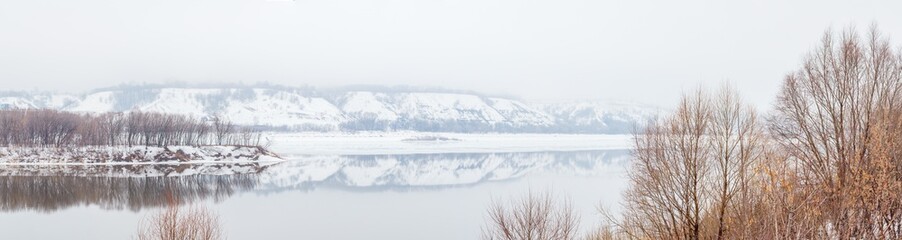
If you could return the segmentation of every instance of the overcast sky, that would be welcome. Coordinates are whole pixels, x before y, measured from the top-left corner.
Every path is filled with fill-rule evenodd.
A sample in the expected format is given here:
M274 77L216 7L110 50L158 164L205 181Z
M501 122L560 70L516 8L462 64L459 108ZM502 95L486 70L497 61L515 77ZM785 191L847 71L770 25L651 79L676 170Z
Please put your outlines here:
M64 0L60 1L5 1L0 8L0 81L4 90L42 90L76 92L123 83L188 82L268 82L288 85L326 87L356 84L433 86L519 96L526 99L620 99L670 106L683 90L728 80L738 86L748 99L765 108L770 104L785 73L797 67L802 56L816 45L824 30L856 25L863 30L873 21L902 44L902 4L898 1L795 1L773 0L740 2L726 1L477 0L310 0L284 1L249 0L169 1Z

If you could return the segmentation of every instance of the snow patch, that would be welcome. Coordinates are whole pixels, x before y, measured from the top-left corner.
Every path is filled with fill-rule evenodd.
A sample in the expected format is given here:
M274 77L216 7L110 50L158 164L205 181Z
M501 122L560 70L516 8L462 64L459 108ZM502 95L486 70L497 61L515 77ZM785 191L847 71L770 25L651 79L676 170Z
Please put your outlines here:
M283 162L279 156L260 147L234 146L203 146L199 147L187 146L152 147L147 146L92 146L88 147L54 148L28 147L0 147L0 165L117 165L144 164L221 163Z

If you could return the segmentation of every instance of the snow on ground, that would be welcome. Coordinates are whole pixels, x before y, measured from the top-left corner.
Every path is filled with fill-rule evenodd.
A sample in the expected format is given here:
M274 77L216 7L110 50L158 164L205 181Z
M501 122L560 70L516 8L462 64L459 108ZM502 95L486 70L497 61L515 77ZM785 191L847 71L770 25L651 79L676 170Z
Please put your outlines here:
M478 153L511 152L570 151L630 149L632 135L557 134L507 134L491 133L481 134L459 133L394 132L327 133L310 133L270 133L266 138L273 142L270 149L284 157L288 158L306 155L368 155L391 154L448 153ZM428 139L454 139L454 141L432 141ZM427 139L421 141L416 139Z
M289 159L291 163L321 167L348 163L347 157L367 155L380 155L379 161L369 162L373 166L355 166L327 167L332 173L318 173L305 166L304 174L293 176L315 179L334 175L340 168L343 177L353 185L378 185L385 181L403 179L384 172L419 172L432 171L451 172L470 181L492 176L499 177L503 175L515 176L525 171L505 168L502 159L522 159L526 156L490 155L471 156L467 155L452 155L452 161L439 156L431 161L407 161L404 155L417 154L442 154L571 152L576 151L609 150L630 149L631 135L545 134L499 134L495 133L477 134L455 133L394 132L327 133L309 132L304 133L268 133L266 138L271 141L270 152L248 147L205 146L201 147L182 146L160 147L95 147L60 149L52 148L0 148L0 167L21 167L13 171L13 175L25 172L63 172L72 173L70 169L42 168L36 170L22 167L27 166L89 167L96 166L206 164L258 164L271 165ZM123 171L133 175L170 175L174 172L168 168L135 168L112 170L104 168L94 172L113 173ZM236 170L217 167L206 169L191 169L176 172L181 175L238 172L253 172L257 167ZM458 171L462 168L460 158L471 165L491 169L495 173L490 175ZM448 177L437 177L436 179L426 178L406 179L414 184L441 182ZM322 161L310 161L311 156L319 156Z
M85 98L67 110L78 112L94 112L92 113L109 112L114 111L115 107L116 97L113 92L107 91L90 94L84 97Z
M0 165L0 176L66 176L89 177L165 177L188 176L217 175L255 174L281 162L244 162L240 163L166 163L144 164L50 164L14 165Z
M187 146L154 147L136 146L132 147L124 146L111 147L105 146L94 146L92 147L62 148L30 148L24 147L12 148L6 147L0 148L0 176L95 176L118 177L138 177L245 174L258 173L270 166L284 161L276 155L261 148L233 146L203 146L199 147Z
M384 94L369 92L350 92L344 96L341 106L341 110L347 114L352 115L359 116L363 118L373 119L383 121L394 121L400 118L398 114L391 110L382 99L389 97Z
M0 97L0 109L18 109L35 108L34 104L30 102L20 98L10 97Z
M93 146L89 147L57 148L27 147L0 147L0 165L118 165L165 164L231 163L277 162L284 161L276 155L261 148L236 146L204 146L198 147L186 146L153 147L149 146Z
M191 89L187 90L183 89L168 89L160 89L157 97L139 108L141 111L150 112L160 112L172 114L177 114L193 116L197 116L205 111L205 107L201 102L194 100L200 97L218 93L219 91L211 89Z
M339 109L324 99L320 98L303 96L296 93L274 91L270 92L263 89L254 89L252 99L229 101L222 114L238 124L271 126L278 127L309 126L315 129L335 130L339 128L339 124L344 121L344 117Z

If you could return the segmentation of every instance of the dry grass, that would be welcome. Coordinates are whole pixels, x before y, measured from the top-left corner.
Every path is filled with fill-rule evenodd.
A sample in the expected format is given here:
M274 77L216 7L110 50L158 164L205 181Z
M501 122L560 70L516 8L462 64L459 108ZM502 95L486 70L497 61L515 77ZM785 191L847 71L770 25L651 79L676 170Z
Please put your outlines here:
M181 208L176 206L172 206L156 213L143 221L140 225L136 239L139 240L215 240L224 239L224 235L218 215L206 208L200 207Z
M491 221L488 225L483 228L483 239L523 240L561 240L576 239L579 218L572 208L572 204L567 200L557 201L551 192L540 194L531 192L517 200L507 202L495 201L487 212Z

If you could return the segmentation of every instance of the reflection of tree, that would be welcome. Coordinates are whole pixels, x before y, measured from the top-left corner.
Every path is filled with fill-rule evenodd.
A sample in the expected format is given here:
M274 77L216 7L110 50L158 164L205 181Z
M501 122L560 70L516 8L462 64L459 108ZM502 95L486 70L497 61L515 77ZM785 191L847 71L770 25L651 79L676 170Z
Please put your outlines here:
M230 163L228 164L154 164L136 165L132 164L118 165L18 165L0 166L0 176L92 176L115 177L139 177L172 176L201 174L216 175L260 173L271 165L256 163Z
M288 191L312 191L321 187L345 189L356 191L396 191L429 190L471 186L488 182L512 180L534 173L548 173L575 176L596 176L622 170L629 155L629 150L604 150L600 151L501 153L461 153L339 156L311 156L271 166L248 164L82 166L0 166L0 211L36 210L49 212L82 205L95 205L109 209L126 209L137 211L143 208L166 206L170 201L186 203L209 199L220 201L242 191L253 191L264 194ZM131 178L121 176L157 176ZM164 177L162 176L191 175L182 177Z
M172 201L179 203L189 203L200 200L211 199L218 202L238 192L252 190L257 186L257 179L256 175L237 174L216 176L210 175L195 175L179 177L155 177L133 178L105 177L40 176L0 176L0 211L36 210L50 212L80 205L96 205L108 209L127 209L137 211L147 207L156 207L168 205Z

